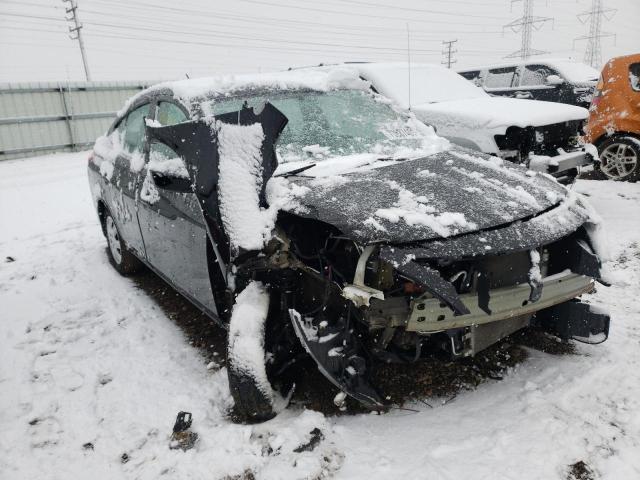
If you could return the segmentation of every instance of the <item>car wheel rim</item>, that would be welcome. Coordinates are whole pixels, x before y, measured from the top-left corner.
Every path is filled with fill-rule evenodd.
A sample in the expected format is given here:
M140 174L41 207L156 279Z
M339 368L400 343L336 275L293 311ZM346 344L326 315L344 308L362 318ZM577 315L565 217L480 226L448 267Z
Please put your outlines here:
M122 260L122 254L120 240L118 232L112 217L108 216L106 222L107 239L110 251L115 262L119 265Z
M623 143L614 143L604 149L600 156L602 172L608 177L614 179L621 179L627 177L636 169L638 161L638 156L633 148Z

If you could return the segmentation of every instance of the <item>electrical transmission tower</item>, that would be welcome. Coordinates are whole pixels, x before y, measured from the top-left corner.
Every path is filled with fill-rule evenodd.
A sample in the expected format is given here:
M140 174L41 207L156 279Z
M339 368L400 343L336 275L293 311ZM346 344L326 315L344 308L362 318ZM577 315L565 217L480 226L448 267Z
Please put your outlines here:
M73 40L78 40L83 64L85 75L87 81L91 81L87 57L81 31L83 27L79 20L77 10L78 8L76 0L62 0L65 5L69 7L64 11L71 16L66 18L66 21L73 22L73 26L69 26L69 37Z
M533 29L540 30L545 23L549 21L553 22L554 19L550 17L533 16L533 8L534 0L512 0L512 4L517 1L523 1L524 7L523 16L503 26L503 30L509 28L515 32L521 32L521 49L506 56L505 58L520 58L524 60L533 55L543 54L548 52L537 50L531 48L532 34Z
M452 65L458 61L452 57L458 51L453 48L454 44L459 40L455 39L457 40L445 41L442 42L443 46L442 55L443 53L444 59L440 62L445 65L450 69Z
M587 46L585 51L584 62L599 70L602 61L601 46L600 39L606 37L614 37L614 42L616 35L612 33L601 32L602 19L603 15L606 20L611 20L617 9L605 9L602 0L592 0L591 10L578 15L577 16L581 23L585 24L589 19L589 34L584 36L578 37L574 40L574 46L576 41L583 40L587 40Z

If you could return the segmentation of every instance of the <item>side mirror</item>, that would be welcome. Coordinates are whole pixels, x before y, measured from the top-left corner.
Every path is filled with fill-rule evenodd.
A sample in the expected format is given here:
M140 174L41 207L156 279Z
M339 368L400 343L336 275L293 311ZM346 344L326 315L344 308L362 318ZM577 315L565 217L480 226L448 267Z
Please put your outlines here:
M556 86L561 85L565 82L564 79L557 75L553 74L546 77L545 82L546 85L552 86Z

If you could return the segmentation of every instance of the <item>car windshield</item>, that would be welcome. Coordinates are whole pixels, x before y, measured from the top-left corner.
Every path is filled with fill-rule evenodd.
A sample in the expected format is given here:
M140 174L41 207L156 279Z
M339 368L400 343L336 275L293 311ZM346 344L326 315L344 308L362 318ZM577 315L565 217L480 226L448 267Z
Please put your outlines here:
M250 107L259 108L267 100L286 115L289 121L278 140L277 149L279 161L284 163L305 160L323 160L327 158L369 153L381 157L418 156L426 142L430 143L435 136L431 128L402 113L397 112L388 103L372 93L358 90L339 90L326 92L306 91L271 92L211 100L201 109L216 115L240 109L245 100Z

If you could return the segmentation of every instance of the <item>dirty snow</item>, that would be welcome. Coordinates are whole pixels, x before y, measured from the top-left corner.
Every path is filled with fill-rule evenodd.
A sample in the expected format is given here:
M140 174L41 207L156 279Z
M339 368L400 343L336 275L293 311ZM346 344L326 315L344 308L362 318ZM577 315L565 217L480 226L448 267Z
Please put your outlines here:
M566 480L568 465L583 460L597 472L596 478L610 480L640 478L640 309L636 291L640 280L640 216L629 214L640 209L640 185L615 182L578 181L573 190L585 195L602 216L611 241L611 261L606 266L613 285L585 298L612 311L611 338L600 346L577 345L577 355L553 356L531 349L530 358L510 371L501 381L488 382L449 401L425 399L433 408L417 401L387 414L329 417L293 406L263 425L234 425L226 414L231 405L225 370L207 370L207 362L186 340L182 332L149 297L111 269L87 185L87 152L0 163L0 303L3 313L0 330L0 479L158 479L219 479L251 472L257 479L321 478L384 480L388 478ZM169 450L168 443L176 413L181 410L192 411L199 443L188 452ZM313 451L293 452L309 440L314 427L325 437ZM122 464L123 452L131 459ZM90 441L94 449L82 447Z

